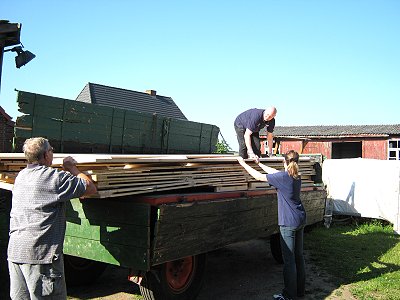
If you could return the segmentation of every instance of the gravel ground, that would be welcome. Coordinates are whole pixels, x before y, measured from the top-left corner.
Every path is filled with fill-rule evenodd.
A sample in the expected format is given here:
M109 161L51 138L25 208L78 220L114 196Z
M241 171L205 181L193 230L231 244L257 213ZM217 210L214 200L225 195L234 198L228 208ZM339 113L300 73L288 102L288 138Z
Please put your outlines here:
M268 241L260 239L234 244L208 254L206 280L197 300L241 300L246 299L257 300L272 299L273 294L281 291L283 285L282 266L275 261L270 252ZM79 287L72 287L68 288L68 300L85 299L124 300L141 299L139 288L127 280L128 269L114 267L109 267L96 283L89 286ZM335 300L354 299L346 286L339 289L333 283L332 277L320 270L309 262L306 252L307 278L306 295L303 300L319 300L324 299Z

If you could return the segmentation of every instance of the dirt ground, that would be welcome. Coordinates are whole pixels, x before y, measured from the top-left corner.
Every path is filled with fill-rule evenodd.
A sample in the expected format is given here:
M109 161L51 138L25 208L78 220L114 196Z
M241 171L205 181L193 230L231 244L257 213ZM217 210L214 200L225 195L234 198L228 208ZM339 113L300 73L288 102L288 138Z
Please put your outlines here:
M256 300L272 299L273 294L281 291L283 285L282 266L275 261L270 252L269 242L265 240L253 240L253 241L238 243L208 254L207 270L205 282L197 300L240 300L247 299ZM68 288L68 300L85 299L126 300L141 299L139 288L127 280L128 270L121 268L109 267L96 283L90 286ZM340 289L332 283L332 277L318 269L315 265L312 265L306 254L307 276L306 296L302 300L318 300L322 299L337 300L348 300L355 299L345 286Z

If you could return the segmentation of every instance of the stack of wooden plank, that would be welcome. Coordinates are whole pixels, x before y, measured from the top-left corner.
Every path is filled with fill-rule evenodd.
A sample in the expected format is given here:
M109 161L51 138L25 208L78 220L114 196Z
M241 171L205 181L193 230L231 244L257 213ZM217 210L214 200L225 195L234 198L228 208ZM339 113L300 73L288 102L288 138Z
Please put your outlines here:
M218 141L219 128L214 125L167 117L157 114L145 113L66 99L22 91L18 91L17 99L19 111L24 114L17 118L15 129L15 144L17 151L21 151L26 138L42 136L47 138L55 149L61 153L87 153L172 154L189 153L208 154L213 152Z
M104 198L185 189L194 187L211 188L216 192L229 191L263 189L271 188L264 182L258 182L251 177L237 161L237 157L230 155L125 155L93 154L70 154L76 161L79 169L92 177L98 188L98 194L93 197ZM9 153L0 153L0 187L10 190L18 172L27 165L23 154ZM316 161L309 157L301 157L299 164L303 182L303 186L313 185L312 177L315 173L314 165ZM283 157L278 157L260 159L264 164L277 169L283 169ZM69 154L60 154L54 153L53 167L62 169L62 160ZM260 168L253 162L249 161L250 165L262 172Z

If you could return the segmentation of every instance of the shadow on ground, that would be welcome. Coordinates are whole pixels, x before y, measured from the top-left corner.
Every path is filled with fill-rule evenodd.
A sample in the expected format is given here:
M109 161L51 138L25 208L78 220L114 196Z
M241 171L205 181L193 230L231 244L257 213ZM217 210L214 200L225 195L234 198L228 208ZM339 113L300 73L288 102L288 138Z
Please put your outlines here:
M260 239L246 242L237 243L208 254L207 270L205 282L197 300L241 300L246 299L257 300L272 299L273 294L281 291L283 285L282 274L282 265L277 263L273 258L270 252L269 241ZM141 299L139 288L127 280L128 270L116 267L109 267L96 283L89 286L68 288L69 299L95 299L114 300ZM304 300L339 299L349 299L330 296L337 287L329 275L320 271L317 267L309 263L306 254L307 274L307 294Z

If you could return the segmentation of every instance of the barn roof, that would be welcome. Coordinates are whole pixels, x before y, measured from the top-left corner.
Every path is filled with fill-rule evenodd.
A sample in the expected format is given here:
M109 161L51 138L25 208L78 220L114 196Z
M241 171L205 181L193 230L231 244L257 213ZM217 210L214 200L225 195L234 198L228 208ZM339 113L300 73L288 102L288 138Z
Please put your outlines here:
M387 136L396 135L400 136L400 124L392 124L390 125L332 125L310 126L276 126L274 130L274 136L277 137L340 137L363 136ZM260 133L260 135L265 135L265 130L263 129Z
M167 117L188 120L175 103L171 97L162 96L156 94L156 91L152 90L145 92L141 92L119 88L92 83L87 83L76 99L78 101L95 104L114 107L148 113L155 113Z

